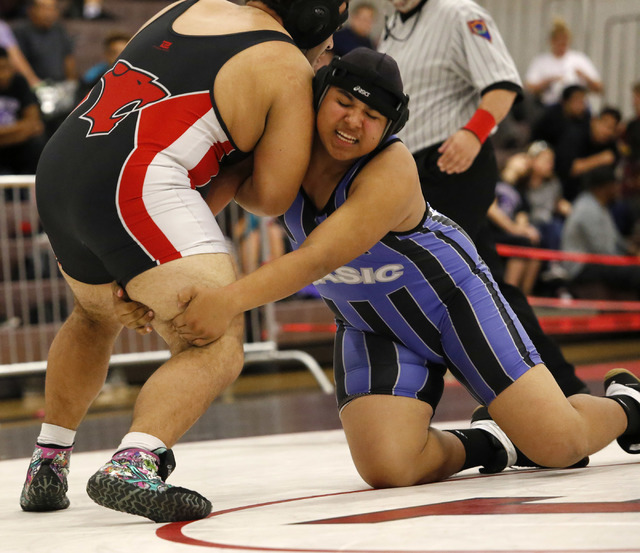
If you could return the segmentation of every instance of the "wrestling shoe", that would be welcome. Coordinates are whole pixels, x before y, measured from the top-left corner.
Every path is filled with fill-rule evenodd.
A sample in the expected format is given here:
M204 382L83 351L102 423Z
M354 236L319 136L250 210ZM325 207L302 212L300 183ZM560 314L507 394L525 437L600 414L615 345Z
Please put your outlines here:
M119 451L88 480L87 491L90 498L98 504L111 509L145 517L157 522L172 522L202 519L211 513L212 505L208 500L196 492L187 489L166 484L164 480L169 476L175 465L172 451L163 448L152 452L142 449L132 448Z
M506 435L493 420L485 406L478 406L474 411L472 415L471 424L471 428L480 428L490 433L499 444L496 446L506 449L506 444L512 448L515 453L515 460L511 462L511 454L509 453L505 456L498 456L497 461L490 466L479 470L480 472L489 474L499 472L508 467L529 468L550 468L538 464L528 458L516 447L512 443ZM589 464L590 458L587 456L568 468L584 468ZM505 458L509 464L500 468ZM499 436L503 436L502 440Z
M72 447L64 448L43 446L36 444L30 463L20 498L20 507L26 511L52 511L66 509L70 503L66 495L68 488L67 478L69 470Z
M482 474L492 474L500 472L514 465L517 459L517 451L515 447L508 437L489 415L488 409L484 406L478 406L474 411L472 415L470 427L476 429L481 429L488 433L495 450L495 454L493 459L479 470Z
M626 369L613 369L606 374L604 380L605 396L614 399L624 408L629 422L627 430L616 440L624 451L633 454L640 454L640 430L637 429L640 425L640 379Z

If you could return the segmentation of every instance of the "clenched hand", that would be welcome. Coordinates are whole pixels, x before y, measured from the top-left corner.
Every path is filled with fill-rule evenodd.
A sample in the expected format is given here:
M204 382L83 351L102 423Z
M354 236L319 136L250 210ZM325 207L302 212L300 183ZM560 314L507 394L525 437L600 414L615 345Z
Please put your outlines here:
M182 339L195 346L204 346L220 338L227 330L232 320L237 314L232 310L229 292L221 288L212 288L197 286L191 286L180 291L178 295L179 302L178 307L183 311L173 319L174 327Z

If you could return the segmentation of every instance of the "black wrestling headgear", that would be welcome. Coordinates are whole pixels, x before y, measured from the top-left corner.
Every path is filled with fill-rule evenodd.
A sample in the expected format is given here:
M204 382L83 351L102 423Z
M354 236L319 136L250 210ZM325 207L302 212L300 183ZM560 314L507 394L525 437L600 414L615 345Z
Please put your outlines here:
M358 47L340 58L335 57L328 66L322 67L317 73L314 79L314 104L317 110L330 86L335 86L347 91L357 98L388 118L389 122L382 138L382 142L389 136L398 132L403 128L409 118L409 97L403 92L403 84L399 69L394 59L387 55L365 47Z
M340 13L339 8L346 0L262 0L265 4L273 9L283 20L283 26L291 36L295 44L301 49L310 49L319 45L327 39L342 25L348 20L348 4L344 12Z

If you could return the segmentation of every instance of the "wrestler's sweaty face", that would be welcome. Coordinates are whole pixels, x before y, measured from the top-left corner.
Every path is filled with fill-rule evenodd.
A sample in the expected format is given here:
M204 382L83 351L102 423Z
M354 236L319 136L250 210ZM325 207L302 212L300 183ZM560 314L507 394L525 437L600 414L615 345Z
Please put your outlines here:
M331 157L338 160L346 160L355 159L371 152L379 144L388 122L387 118L345 90L332 86L327 92L319 108L317 118L317 130L320 140Z

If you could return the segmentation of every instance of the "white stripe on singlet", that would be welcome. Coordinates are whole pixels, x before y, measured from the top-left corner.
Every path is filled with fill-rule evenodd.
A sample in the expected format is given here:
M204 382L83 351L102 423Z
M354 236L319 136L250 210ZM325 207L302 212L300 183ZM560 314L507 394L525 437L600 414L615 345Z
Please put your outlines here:
M193 184L205 184L219 169L218 156L211 160L211 150L216 145L229 141L214 111L210 106L209 93L205 92L173 97L156 104L160 116L152 115L153 106L140 112L136 130L136 144L123 168L118 187L118 210L123 225L131 237L145 252L150 258L160 263L182 256L203 253L227 253L225 238L210 210L198 192L193 189ZM178 124L164 126L162 104L169 106L171 102L189 102L193 104L190 121L181 120ZM150 159L146 148L139 148L139 143L147 144L156 133L162 135L158 142L167 143L163 150L154 152ZM205 172L204 182L193 183L190 174L208 155L209 159ZM135 201L135 209L129 205ZM128 206L126 213L122 205ZM124 180L129 186L122 186ZM125 189L124 198L120 192Z
M481 91L493 84L505 81L521 86L519 74L490 14L471 0L429 0L420 10L403 23L397 12L390 17L379 50L392 56L398 63L406 92L410 97L410 116L408 122L399 135L413 153L444 140L466 124L478 107ZM485 22L490 38L473 32L468 23L477 19Z

